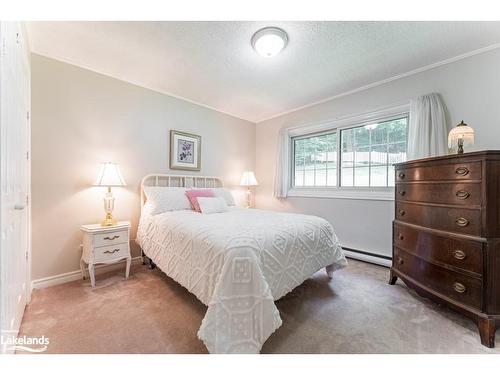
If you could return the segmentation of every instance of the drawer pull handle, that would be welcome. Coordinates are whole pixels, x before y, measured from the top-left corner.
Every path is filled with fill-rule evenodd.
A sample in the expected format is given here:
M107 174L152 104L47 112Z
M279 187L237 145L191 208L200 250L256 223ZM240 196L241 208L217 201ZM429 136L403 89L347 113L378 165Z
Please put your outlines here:
M466 167L458 167L457 169L456 167L455 173L462 176L465 176L469 173L469 169Z
M404 209L400 209L399 212L400 215L403 216L405 215L405 210Z
M466 254L461 250L455 250L453 253L454 258L458 259L459 260L464 260L466 258Z
M458 190L455 195L460 199L467 199L470 195L470 193L464 190Z
M457 282L456 281L453 285L454 290L459 293L464 293L466 291L466 287L461 283Z
M463 227L467 227L465 226L469 225L469 220L463 217L460 217L455 220L455 221L458 226Z
M404 264L404 259L402 257L398 257L398 261L397 259L398 264L400 264L400 265Z
M400 240L404 240L404 236L401 234L400 233L398 237L399 239Z
M116 252L120 251L120 249L115 249L111 251L109 250L104 251L105 254L114 254Z
M405 177L405 173L401 172L398 174L398 175L400 179L404 179Z
M116 239L120 237L119 235L116 235L112 237L106 236L108 237L104 237L104 240L112 240Z
M406 194L405 190L400 190L399 193L402 197L403 196Z

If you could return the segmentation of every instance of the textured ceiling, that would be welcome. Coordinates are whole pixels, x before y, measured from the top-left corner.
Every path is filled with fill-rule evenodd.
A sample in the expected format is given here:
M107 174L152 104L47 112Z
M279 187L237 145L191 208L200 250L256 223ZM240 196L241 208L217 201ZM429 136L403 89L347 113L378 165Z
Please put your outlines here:
M199 103L250 121L256 122L341 93L500 42L500 22L29 22L28 28L32 52L73 64L132 83ZM274 58L263 58L255 53L250 44L252 34L263 26L279 26L289 34L289 43L285 50Z

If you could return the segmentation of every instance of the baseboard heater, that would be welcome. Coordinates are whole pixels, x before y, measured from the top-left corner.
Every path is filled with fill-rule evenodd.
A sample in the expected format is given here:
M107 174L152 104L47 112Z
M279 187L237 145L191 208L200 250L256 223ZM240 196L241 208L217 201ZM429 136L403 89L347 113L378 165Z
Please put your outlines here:
M346 247L342 247L343 250L346 257L367 262L388 267L390 267L392 263L392 257L372 253L365 251L350 248Z

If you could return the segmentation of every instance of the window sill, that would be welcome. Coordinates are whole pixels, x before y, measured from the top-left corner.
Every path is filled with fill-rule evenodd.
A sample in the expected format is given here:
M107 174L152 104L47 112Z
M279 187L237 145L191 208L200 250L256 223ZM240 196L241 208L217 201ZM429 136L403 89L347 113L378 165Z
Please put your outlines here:
M394 187L385 188L387 187L376 188L364 187L356 188L347 188L293 188L289 189L287 196L290 197L317 198L345 199L362 200L369 200L390 201L394 201Z

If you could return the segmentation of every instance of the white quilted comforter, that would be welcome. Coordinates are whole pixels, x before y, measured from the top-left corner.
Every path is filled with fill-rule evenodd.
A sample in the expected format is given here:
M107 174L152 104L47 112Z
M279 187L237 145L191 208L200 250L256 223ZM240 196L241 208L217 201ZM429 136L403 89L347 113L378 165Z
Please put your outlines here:
M328 265L333 265L333 270L344 267L347 263L331 225L320 217L252 209L232 208L229 212L205 215L188 210L168 212L153 216L143 212L137 235L137 241L147 256L153 260L160 269L195 295L208 309L198 333L199 338L203 340L210 353L258 353L266 340L283 323L274 302L292 290L317 271Z

